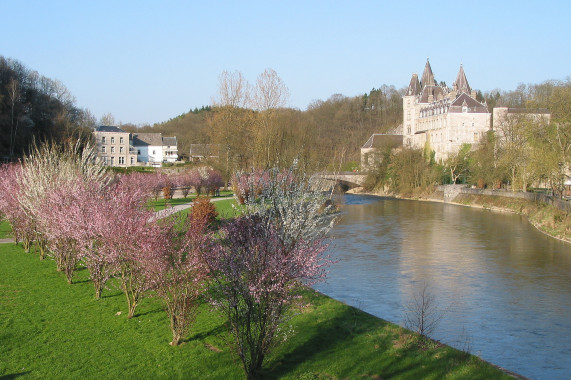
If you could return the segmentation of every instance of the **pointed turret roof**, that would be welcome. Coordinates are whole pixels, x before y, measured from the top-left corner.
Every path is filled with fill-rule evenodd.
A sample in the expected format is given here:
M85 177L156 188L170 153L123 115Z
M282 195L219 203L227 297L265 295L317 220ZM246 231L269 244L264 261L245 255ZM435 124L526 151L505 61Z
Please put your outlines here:
M410 84L409 84L406 95L411 96L420 94L421 90L420 85L418 78L418 74L414 73L411 78Z
M456 80L453 85L453 89L459 93L459 94L464 93L470 94L471 93L471 89L468 83L462 64L461 63L460 67Z
M433 73L430 65L428 57L426 63L421 81L421 85L423 88L427 86L435 86L435 82Z

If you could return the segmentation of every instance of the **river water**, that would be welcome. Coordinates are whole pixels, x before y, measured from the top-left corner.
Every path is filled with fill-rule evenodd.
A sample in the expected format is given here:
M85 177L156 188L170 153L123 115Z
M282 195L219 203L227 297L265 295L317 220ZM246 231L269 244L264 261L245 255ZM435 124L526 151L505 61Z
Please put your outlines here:
M571 379L571 244L558 241L541 233L520 216L440 203L387 199L375 197L347 195L340 222L333 230L334 241L329 251L339 262L332 266L326 282L314 287L323 293L388 321L404 325L406 310L426 285L427 294L434 296L434 305L444 316L431 337L458 348L467 350L492 363L533 379Z

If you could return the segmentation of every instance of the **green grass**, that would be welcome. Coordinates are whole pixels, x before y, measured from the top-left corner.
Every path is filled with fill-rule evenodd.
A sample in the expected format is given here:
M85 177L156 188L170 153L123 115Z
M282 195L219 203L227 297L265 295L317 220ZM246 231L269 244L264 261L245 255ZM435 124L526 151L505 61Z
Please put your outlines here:
M165 201L161 196L155 201L153 197L148 203L148 206L152 208L155 211L159 211L165 209L166 204L173 206L190 203L196 198L196 194L183 198L177 198L169 199ZM227 197L233 195L233 191L220 191L220 197ZM217 197L211 199L217 199Z
M182 346L174 347L167 345L171 338L167 317L159 301L153 298L145 299L140 305L134 318L126 319L126 303L121 292L113 288L105 290L102 299L97 301L86 270L79 270L72 285L67 284L62 273L56 272L54 261L40 261L36 255L24 253L21 247L10 244L0 244L0 378L44 379L48 378L147 379L227 379L244 378L240 362L231 352L223 318L206 304L202 306L196 322ZM498 370L475 357L469 356L445 346L434 345L420 350L415 343L417 338L406 330L312 291L306 291L301 302L303 310L290 321L294 333L266 359L262 377L269 379L378 379L382 378L411 379L482 379L509 378Z
M0 239L4 238L8 238L12 237L11 231L12 233L11 225L6 221L0 221Z
M162 210L166 208L166 204L173 206L190 203L191 202L197 197L195 196L189 196L191 197L181 198L169 199L165 201L165 200L160 198L156 200L152 199L151 200L147 202L148 206L154 210L154 211L158 211Z

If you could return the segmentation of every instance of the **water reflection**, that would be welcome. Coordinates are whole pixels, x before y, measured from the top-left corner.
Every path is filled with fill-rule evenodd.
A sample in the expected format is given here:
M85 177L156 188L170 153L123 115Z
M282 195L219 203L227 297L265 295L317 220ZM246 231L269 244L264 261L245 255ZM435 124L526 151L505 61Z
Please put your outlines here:
M403 322L403 307L426 283L436 298L440 308L450 308L435 334L435 338L456 346L463 346L469 339L471 351L496 364L532 378L566 378L571 369L571 245L545 236L519 216L435 203L348 196L341 221L334 231L335 240L331 253L341 261L331 268L327 283L316 286L323 293L398 324Z

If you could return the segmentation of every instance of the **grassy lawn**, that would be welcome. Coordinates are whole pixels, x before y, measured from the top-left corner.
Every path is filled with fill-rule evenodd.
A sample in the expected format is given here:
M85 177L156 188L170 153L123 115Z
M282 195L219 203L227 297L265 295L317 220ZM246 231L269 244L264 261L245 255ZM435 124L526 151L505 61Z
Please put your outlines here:
M196 322L182 346L169 347L171 337L167 318L159 301L153 298L144 300L131 321L126 318L126 303L121 292L112 287L104 291L102 299L97 302L86 270L79 270L72 285L67 284L63 274L56 272L54 261L40 261L35 254L27 254L17 245L0 243L0 379L90 378L105 379L127 378L150 379L227 379L244 378L240 363L228 347L231 341L221 317L206 304L202 306ZM303 309L290 321L293 331L265 362L263 377L270 379L387 379L439 379L445 377L455 379L482 379L509 378L498 370L476 358L444 346L419 349L415 342L416 338L406 330L312 291L306 291L301 302Z
M196 198L196 194L189 196L185 198L179 198L169 199L165 201L164 199L160 197L156 200L152 199L148 202L149 207L151 207L155 211L159 211L165 209L166 204L173 206L190 203ZM233 195L233 191L220 191L220 197L228 197ZM217 199L217 197L211 199Z
M1 221L0 224L0 239L4 238L8 238L12 237L11 232L12 231L11 226L7 221Z

